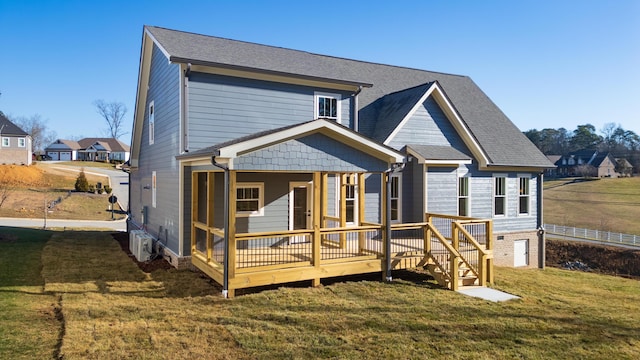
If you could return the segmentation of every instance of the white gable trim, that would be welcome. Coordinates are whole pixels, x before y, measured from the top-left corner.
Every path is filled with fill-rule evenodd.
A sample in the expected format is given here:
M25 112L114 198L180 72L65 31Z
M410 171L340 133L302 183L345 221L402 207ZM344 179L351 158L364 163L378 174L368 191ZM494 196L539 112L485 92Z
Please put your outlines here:
M447 98L437 82L430 86L398 125L386 139L383 143L386 145L390 144L397 135L415 113L419 109L429 96L433 96L436 101L465 143L476 157L479 161L481 167L485 167L489 163L489 159L478 142L475 139Z
M322 119L320 119L256 138L227 146L220 149L216 157L231 160L240 155L274 144L316 133L322 133L338 140L348 145L351 145L366 152L371 155L384 160L390 163L402 163L404 160L404 155L394 150L379 144L345 128L335 122ZM232 166L232 161L228 163Z

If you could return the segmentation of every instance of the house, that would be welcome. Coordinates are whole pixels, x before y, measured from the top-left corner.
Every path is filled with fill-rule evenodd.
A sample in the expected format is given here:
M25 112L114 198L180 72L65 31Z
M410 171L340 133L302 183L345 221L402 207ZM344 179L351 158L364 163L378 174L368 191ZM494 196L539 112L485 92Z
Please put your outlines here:
M125 162L129 160L130 152L130 146L115 138L85 138L78 141L80 148L78 152L78 160L89 161L96 161L111 162L116 161L121 162Z
M114 162L112 161L124 162L128 161L130 154L130 146L114 138L85 138L78 141L58 139L44 150L47 155L51 156L52 160L73 161L77 160L84 161L91 161Z
M149 26L143 29L130 162L130 216L128 222L132 246L151 241L174 266L194 265L222 285L227 297L240 288L304 280L319 284L321 278L378 271L390 280L391 270L424 265L440 283L452 289L467 284L483 285L492 281L493 265L544 267L544 232L542 228L542 173L553 165L468 77L341 58Z
M559 176L579 176L602 177L619 177L616 171L617 161L609 152L602 152L595 150L585 149L583 150L575 151L561 157L554 163L557 167L557 172Z
M633 165L625 158L616 158L617 168L617 170L619 174L619 176L624 177L629 177L633 176Z
M32 162L32 140L30 135L12 122L0 111L0 164L9 164L30 165Z
M557 177L558 175L557 163L562 157L562 155L547 155L549 162L557 166L553 167L555 168L550 168L545 170L545 176L550 177Z
M73 161L78 160L78 152L81 148L77 141L70 140L58 139L53 143L48 146L44 149L45 154L51 157L51 160L58 161Z

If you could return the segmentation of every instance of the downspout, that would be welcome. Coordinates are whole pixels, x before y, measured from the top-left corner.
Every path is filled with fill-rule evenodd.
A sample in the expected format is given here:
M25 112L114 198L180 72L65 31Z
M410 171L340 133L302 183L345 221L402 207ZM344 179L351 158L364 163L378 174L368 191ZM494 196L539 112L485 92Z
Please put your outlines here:
M544 227L543 198L543 189L544 173L540 172L537 176L537 218L538 240L539 244L538 248L539 256L539 268L544 269L546 262L546 236Z
M352 95L354 99L353 104L354 127L354 131L359 132L359 118L358 113L359 115L358 100L358 96L361 91L362 91L363 87L359 86L358 90Z
M401 164L394 163L388 170L387 168L384 173L386 177L385 182L386 182L385 211L385 250L384 248L385 256L385 266L386 270L385 279L388 283L392 281L391 268L391 259L390 255L391 249L391 196L392 174L403 170L406 164L406 161Z
M221 169L224 171L224 214L223 218L224 224L224 249L225 247L223 265L223 287L222 294L224 298L228 298L229 280L229 235L229 227L230 223L229 212L229 168L226 166L216 162L216 156L214 155L211 160L212 165Z
M189 83L191 72L191 63L188 63L185 72L184 76L183 99L183 125L182 123L183 129L183 152L189 152L189 143L188 126L189 92Z

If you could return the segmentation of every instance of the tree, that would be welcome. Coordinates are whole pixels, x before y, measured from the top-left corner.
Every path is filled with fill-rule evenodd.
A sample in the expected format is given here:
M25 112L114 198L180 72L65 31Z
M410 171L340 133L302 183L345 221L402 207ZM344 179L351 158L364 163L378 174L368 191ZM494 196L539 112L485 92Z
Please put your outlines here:
M105 120L108 126L108 132L112 138L116 138L117 139L127 133L124 129L124 117L127 111L126 106L120 102L112 102L108 103L101 99L100 99L93 102L97 111Z
M87 192L89 189L89 184L83 169L82 169L78 175L75 184L75 190L79 192Z
M9 119L32 137L32 151L35 153L39 153L43 152L44 148L56 140L57 134L53 131L48 130L46 123L47 121L42 119L41 115L37 114L28 117L21 116Z
M584 125L578 125L577 129L573 131L573 135L569 142L571 147L571 150L574 151L585 149L595 149L602 141L602 137L596 134L596 130L594 126L590 124Z

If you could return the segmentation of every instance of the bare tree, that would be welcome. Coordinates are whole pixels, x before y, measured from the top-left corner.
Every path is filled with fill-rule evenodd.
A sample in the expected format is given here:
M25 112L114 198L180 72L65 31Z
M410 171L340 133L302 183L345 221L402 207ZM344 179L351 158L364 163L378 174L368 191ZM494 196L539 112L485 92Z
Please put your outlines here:
M47 146L55 141L57 135L54 131L48 130L46 123L47 121L42 119L41 115L37 114L25 118L24 116L12 118L11 121L15 123L19 127L30 135L32 139L32 151L35 153L41 153L44 149Z
M110 136L117 139L127 133L124 129L124 117L127 111L127 109L123 102L112 102L108 103L101 99L100 99L93 102L97 112L106 120L108 127L108 131Z

